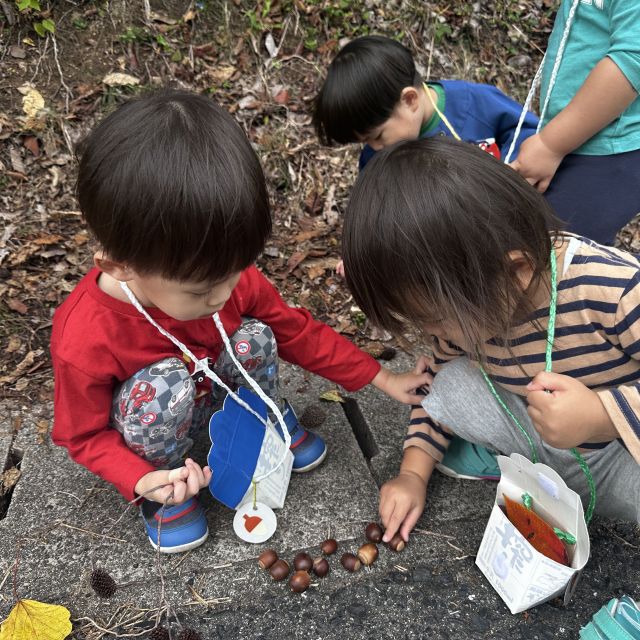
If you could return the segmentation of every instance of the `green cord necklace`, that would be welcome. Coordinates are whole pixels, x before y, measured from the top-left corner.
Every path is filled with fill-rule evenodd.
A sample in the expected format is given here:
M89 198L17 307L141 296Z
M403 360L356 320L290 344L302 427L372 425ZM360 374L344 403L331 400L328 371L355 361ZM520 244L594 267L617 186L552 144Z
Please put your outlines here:
M550 255L551 271L551 296L549 308L549 316L545 357L545 372L552 372L552 353L554 340L557 300L557 268L555 251L552 246ZM481 365L480 370L490 390L502 408L524 435L530 447L532 460L535 464L539 460L534 442L527 431L507 406L498 393L493 383ZM585 475L590 492L590 500L584 517L587 524L591 521L595 507L596 497L596 490L594 481L586 461L574 446L571 451Z

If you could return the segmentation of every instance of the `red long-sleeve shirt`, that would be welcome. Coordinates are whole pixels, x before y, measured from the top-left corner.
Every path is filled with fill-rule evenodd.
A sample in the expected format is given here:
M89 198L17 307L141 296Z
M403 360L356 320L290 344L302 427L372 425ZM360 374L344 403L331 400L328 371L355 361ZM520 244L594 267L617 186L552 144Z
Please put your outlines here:
M56 312L53 321L51 347L55 384L53 442L66 448L74 460L116 487L128 499L133 499L135 485L141 477L156 468L128 448L117 430L109 426L113 389L142 368L165 358L182 355L174 344L161 334L131 305L108 295L97 286L100 270L92 269L81 281ZM263 275L253 266L244 271L230 298L219 315L229 336L241 325L241 316L250 316L265 322L274 331L280 357L353 391L370 383L380 369L379 363L326 325L313 319L306 309L289 307ZM147 308L149 315L190 349L199 358L210 357L214 363L224 346L211 318L182 321L175 320L156 308Z

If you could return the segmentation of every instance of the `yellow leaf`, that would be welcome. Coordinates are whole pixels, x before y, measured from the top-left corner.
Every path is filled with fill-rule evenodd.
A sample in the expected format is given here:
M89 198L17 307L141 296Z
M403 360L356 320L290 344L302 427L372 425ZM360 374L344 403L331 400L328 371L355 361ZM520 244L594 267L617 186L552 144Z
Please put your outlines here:
M102 82L108 86L114 87L119 86L134 86L140 84L140 80L130 75L118 72L108 73L103 79Z
M70 613L65 607L43 603L32 600L19 600L14 607L7 618L0 626L0 640L31 640L35 638L39 640L62 640L68 636L72 630L70 619Z
M337 402L344 403L345 401L337 390L330 390L319 395L320 399L333 402Z
M45 104L44 98L37 89L31 87L23 97L22 101L23 103L23 111L28 118L33 118L37 117L40 111L44 108Z

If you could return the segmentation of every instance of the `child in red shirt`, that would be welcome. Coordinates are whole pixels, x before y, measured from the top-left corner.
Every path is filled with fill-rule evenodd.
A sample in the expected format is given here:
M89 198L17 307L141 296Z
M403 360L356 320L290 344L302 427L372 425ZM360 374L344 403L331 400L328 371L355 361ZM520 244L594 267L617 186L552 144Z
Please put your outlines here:
M184 456L192 444L191 435L208 422L218 392L203 373L208 367L232 388L245 383L225 350L211 316L217 312L237 359L281 410L291 438L295 471L308 471L323 461L327 447L321 437L302 428L288 404L278 394L278 355L353 391L370 383L402 402L416 401L413 390L428 381L425 375L391 373L303 309L289 307L253 264L272 228L264 175L257 158L241 129L228 114L204 96L172 90L126 103L100 123L81 146L77 197L84 217L101 246L94 256L95 265L55 313L51 346L55 378L54 443L66 447L73 459L115 486L127 500L144 495L141 509L151 544L157 546L158 520L162 520L161 551L171 553L202 545L208 534L207 520L195 497L211 480L211 470ZM175 345L184 345L195 359Z

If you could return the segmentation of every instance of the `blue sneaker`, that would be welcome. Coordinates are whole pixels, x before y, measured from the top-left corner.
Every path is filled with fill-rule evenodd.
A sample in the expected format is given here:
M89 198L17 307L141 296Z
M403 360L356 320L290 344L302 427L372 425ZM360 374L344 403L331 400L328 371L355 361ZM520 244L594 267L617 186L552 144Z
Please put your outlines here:
M194 497L179 505L167 506L162 514L162 520L160 530L160 552L169 554L187 551L197 547L204 543L208 535L207 521L203 510L196 498ZM158 530L162 504L144 499L141 508L141 514L145 522L147 534L150 542L154 549L158 549Z
M486 480L499 481L501 474L495 455L483 446L469 442L458 437L454 436L448 448L442 461L435 467L442 473L453 478L475 480Z
M626 595L621 597L610 600L608 604L597 612L586 626L580 630L580 640L637 640L640 636L640 609L633 599Z
M299 423L294 411L289 402L285 400L284 403L283 418L291 438L291 442L290 449L294 457L292 472L303 473L309 471L320 465L326 456L327 448L323 439L315 433L307 430ZM275 425L282 438L282 430L277 420Z

